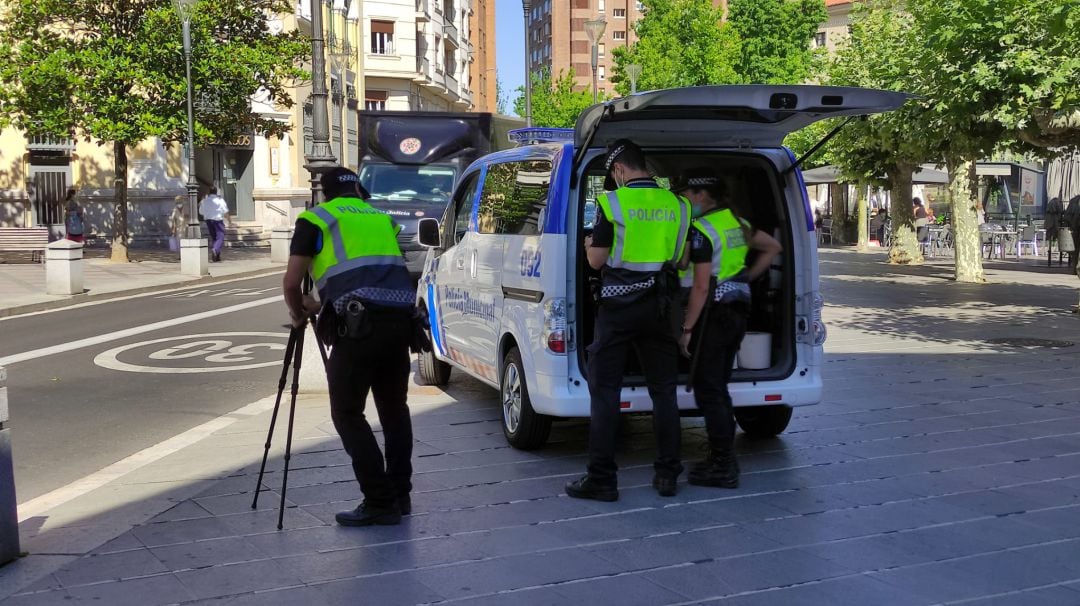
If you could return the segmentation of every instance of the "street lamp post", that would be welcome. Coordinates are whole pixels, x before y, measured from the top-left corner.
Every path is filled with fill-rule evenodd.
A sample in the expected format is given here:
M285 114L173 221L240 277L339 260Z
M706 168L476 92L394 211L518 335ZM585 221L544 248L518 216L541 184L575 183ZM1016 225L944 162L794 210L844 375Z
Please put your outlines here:
M192 11L197 0L173 0L174 8L181 19L185 65L187 101L187 162L188 176L186 185L189 209L187 228L183 238L189 241L188 246L181 242L181 270L182 274L203 275L208 274L208 253L198 220L198 185L196 177L194 127L193 86L191 74L191 40L190 27Z
M530 43L531 45L530 26L530 21L532 5L532 0L522 0L524 16L525 34L525 98L525 114L526 126L532 126L531 90L532 86L531 60Z
M631 94L635 94L637 91L637 80L642 71L642 66L638 64L628 64L625 68L626 73L630 80L631 84Z
M606 22L602 16L599 16L595 19L585 21L584 26L586 33L591 44L591 60L592 76L593 104L597 103L598 97L597 72L598 70L598 44L604 33L606 26Z
M310 0L312 35L312 151L310 155L305 156L306 163L305 167L311 174L311 194L310 207L322 201L321 175L337 165L330 143L325 65L325 52L322 11L322 0ZM350 2L346 0L346 11Z

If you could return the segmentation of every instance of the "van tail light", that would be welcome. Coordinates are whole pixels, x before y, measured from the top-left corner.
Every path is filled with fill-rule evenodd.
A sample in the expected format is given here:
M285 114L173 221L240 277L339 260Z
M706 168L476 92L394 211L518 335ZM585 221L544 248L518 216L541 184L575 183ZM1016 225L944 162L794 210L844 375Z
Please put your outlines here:
M812 308L812 323L811 328L813 343L816 347L823 345L827 337L827 329L822 317L822 312L824 305L824 297L818 292L814 294Z
M543 341L549 352L557 354L566 354L568 349L567 334L567 307L565 298L554 298L545 302L544 309Z

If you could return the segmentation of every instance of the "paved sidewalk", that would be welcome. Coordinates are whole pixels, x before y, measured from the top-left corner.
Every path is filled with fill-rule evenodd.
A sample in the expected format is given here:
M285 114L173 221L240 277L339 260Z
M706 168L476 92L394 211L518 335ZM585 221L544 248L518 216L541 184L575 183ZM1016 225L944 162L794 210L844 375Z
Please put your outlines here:
M143 292L172 285L183 286L284 270L284 265L271 263L269 246L252 248L230 248L223 251L223 262L209 264L209 276L201 278L181 275L178 253L160 249L130 249L131 263L121 264L110 262L108 248L84 248L84 293L80 295L46 295L46 274L45 263L28 263L22 254L0 253L0 284L4 284L0 296L0 317L66 306L83 302Z
M1070 313L1080 281L1066 273L1038 273L1015 267L990 270L991 285L954 285L945 266L893 267L882 264L883 255L826 249L821 256L829 338L825 365L826 395L823 404L797 410L788 432L774 440L737 439L744 481L737 491L681 486L677 498L660 499L651 488L651 420L631 417L623 428L619 502L578 501L564 497L561 486L584 470L587 422L558 423L547 448L528 454L508 448L501 434L499 400L494 390L456 374L447 391L413 385L410 398L416 432L414 513L397 527L341 528L333 523L334 512L354 507L359 492L328 417L326 395L304 395L298 402L284 531L275 528L282 476L282 416L257 512L250 507L273 400L261 400L206 427L202 439L23 521L24 547L31 555L0 570L0 599L13 606L80 603L121 604L581 604L585 603L762 605L975 604L980 606L1080 604L1080 385L1077 381L1080 318ZM695 459L704 441L700 420L685 419L684 456Z

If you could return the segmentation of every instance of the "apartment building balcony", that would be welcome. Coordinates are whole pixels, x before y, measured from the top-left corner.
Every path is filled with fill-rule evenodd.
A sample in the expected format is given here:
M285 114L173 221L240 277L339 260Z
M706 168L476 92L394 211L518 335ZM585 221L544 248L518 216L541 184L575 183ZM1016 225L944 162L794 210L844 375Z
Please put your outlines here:
M27 150L38 152L63 152L67 154L74 152L76 143L74 139L57 139L46 136L31 136L27 138Z
M443 35L455 43L456 45L461 46L460 35L459 29L453 22L446 22L442 27Z
M432 12L431 9L431 4L432 0L416 0L416 22L421 22L430 21Z

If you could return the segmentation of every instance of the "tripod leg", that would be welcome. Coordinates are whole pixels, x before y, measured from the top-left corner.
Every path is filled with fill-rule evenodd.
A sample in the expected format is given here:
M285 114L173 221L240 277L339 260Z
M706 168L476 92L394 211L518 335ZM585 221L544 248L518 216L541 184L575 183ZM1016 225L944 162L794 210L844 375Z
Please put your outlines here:
M303 347L305 333L304 329L299 328L295 346L293 368L293 376L291 390L291 398L284 461L284 469L279 509L278 530L282 529L288 477L291 455L291 446L293 434L296 402L299 386L299 378L302 359Z
M292 328L290 333L285 352L282 371L279 381L277 394L265 445L262 461L252 504L252 509L256 509L269 451L281 400L286 384L289 369L296 343L298 329Z
M312 316L311 321L312 329L315 334L315 338L320 354L324 368L328 365L328 356L324 345L318 336L318 330L317 326L318 318Z

